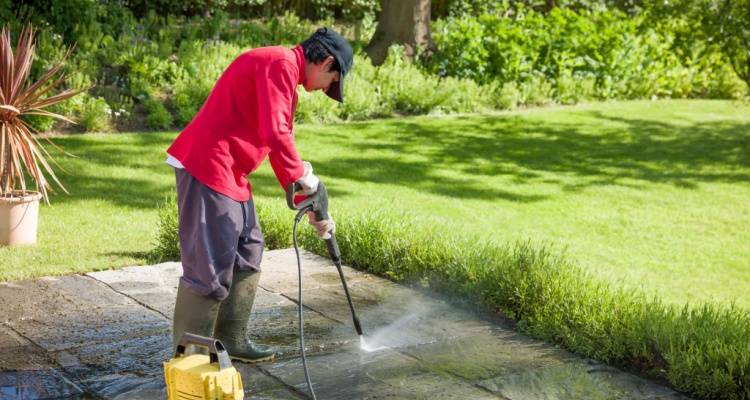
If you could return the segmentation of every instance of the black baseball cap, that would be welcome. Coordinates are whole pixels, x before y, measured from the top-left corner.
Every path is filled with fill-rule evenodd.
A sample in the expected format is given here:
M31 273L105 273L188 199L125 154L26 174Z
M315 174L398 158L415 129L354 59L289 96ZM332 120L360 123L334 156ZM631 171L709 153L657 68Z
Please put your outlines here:
M330 53L335 59L340 67L340 77L338 83L330 86L326 93L331 98L343 103L344 83L344 78L351 69L353 62L353 51L348 41L332 29L325 27L317 30L310 39L317 39Z

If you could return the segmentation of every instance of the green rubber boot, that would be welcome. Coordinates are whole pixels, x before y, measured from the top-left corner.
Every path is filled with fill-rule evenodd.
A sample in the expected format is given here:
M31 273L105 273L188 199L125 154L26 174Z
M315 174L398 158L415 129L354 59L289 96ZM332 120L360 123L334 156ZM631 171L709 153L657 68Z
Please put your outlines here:
M220 305L220 301L209 297L202 296L194 292L180 281L178 288L173 321L173 349L175 349L180 339L184 333L191 333L206 337L212 337ZM192 348L185 350L192 353L208 354L205 349L198 347L188 346Z
M257 271L243 271L235 268L229 296L221 302L216 327L214 331L214 337L223 343L232 359L250 363L273 360L275 352L271 347L254 343L248 339L248 323L251 313L258 283L261 273Z

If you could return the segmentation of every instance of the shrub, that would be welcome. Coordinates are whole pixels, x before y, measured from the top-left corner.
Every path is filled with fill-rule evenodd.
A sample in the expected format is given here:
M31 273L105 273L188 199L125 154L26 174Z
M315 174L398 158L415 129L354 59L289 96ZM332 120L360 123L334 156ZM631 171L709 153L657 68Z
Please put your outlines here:
M553 96L553 89L551 84L544 76L535 75L520 84L520 99L522 104L529 106L539 106L554 102Z
M473 112L492 105L492 92L468 79L447 78L441 79L428 73L404 57L400 47L394 46L385 63L378 67L373 67L367 58L359 54L355 56L355 66L345 81L345 104L339 104L332 101L324 95L315 93L307 93L300 89L298 110L295 116L297 122L328 122L340 120L359 120L376 117L388 116L394 113L403 114L411 114Z
M375 83L379 86L381 99L396 113L405 114L425 114L434 111L460 112L477 110L487 102L487 97L478 85L459 79L443 79L427 73L404 57L402 48L398 46L393 46L385 63L378 69Z
M595 96L595 78L592 76L586 77L574 76L569 72L563 72L557 79L554 96L561 104L575 104L583 101L592 100Z
M565 103L574 103L591 96L601 98L700 97L709 93L711 97L733 98L745 88L733 72L726 68L728 62L710 41L694 40L675 42L676 33L686 28L670 21L656 25L648 16L639 15L628 18L618 10L577 11L557 7L545 14L519 7L509 14L485 14L478 17L459 17L437 22L434 26L434 37L439 50L426 66L431 71L440 75L467 77L484 84L496 81L501 85L511 82L517 82L529 105L544 103L552 99ZM556 90L549 95L545 82L551 83ZM583 90L586 96L573 96Z
M339 120L339 115L341 108L339 103L331 99L322 92L318 91L314 92L307 92L302 88L298 88L298 105L297 110L294 116L295 121L303 123L321 123L334 122Z
M154 243L154 247L149 253L149 261L156 263L167 261L179 260L180 256L178 230L178 217L176 197L173 195L167 197L158 209L158 220L157 231Z
M68 102L74 111L74 119L86 132L103 132L111 129L111 119L112 111L105 99L88 95L82 95L73 99Z
M21 118L29 127L38 132L45 132L51 130L55 125L57 121L53 118L44 116L36 115L25 115Z
M146 114L146 119L145 121L147 126L152 129L166 129L172 126L172 115L160 101L153 99L147 99L144 103L144 110Z
M463 113L476 112L491 107L492 102L490 88L482 87L475 82L469 79L459 79L451 77L447 77L438 81L437 89L437 94L440 99L437 105L436 109L442 112L451 113Z
M515 82L509 82L502 84L494 81L492 86L494 89L493 93L494 97L494 104L496 108L512 110L516 108L522 100L521 98L521 94Z
M342 106L340 114L341 118L347 120L362 120L370 118L388 116L392 114L393 110L390 103L383 99L381 87L378 83L382 80L379 67L374 67L365 56L357 54L355 57L355 67L349 77L346 78L345 85L345 102Z
M205 101L214 85L226 67L242 52L242 48L236 45L220 42L208 44L200 41L192 41L181 44L177 57L183 70L175 80L171 88L172 96L172 104L175 109L177 123L183 126L190 122Z
M743 98L749 88L737 75L718 45L702 37L689 36L696 27L685 17L661 18L646 12L628 17L620 11L598 7L554 8L545 14L526 7L504 4L477 8L475 3L470 16L457 16L434 23L433 32L439 50L424 67L405 60L397 45L384 65L374 68L366 57L357 52L354 70L347 79L345 105L335 105L322 96L301 93L296 121L309 122L356 120L400 114L475 112L487 107L510 109L520 105L533 106L555 102L571 104L592 99L627 99L661 97ZM334 24L332 19L312 22L289 12L264 20L231 20L220 5L213 17L177 17L146 10L138 21L124 5L75 0L74 4L91 6L80 21L70 21L33 5L39 18L51 18L51 25L39 33L38 59L31 71L32 78L64 54L65 44L75 39L78 49L65 68L68 88L92 88L89 95L107 100L118 127L134 128L148 119L132 106L153 97L169 105L175 125L185 126L199 109L222 71L245 49L266 45L292 45L306 38L317 26ZM338 29L350 36L362 35L362 28L373 30L372 17L363 18L355 24L335 24ZM320 7L346 10L365 9L365 3L347 6L326 0ZM67 105L66 116L77 118L78 111ZM76 10L68 5L58 10L64 16ZM89 113L85 119L92 122L95 118ZM488 13L472 16L483 9ZM356 50L362 43L353 43Z

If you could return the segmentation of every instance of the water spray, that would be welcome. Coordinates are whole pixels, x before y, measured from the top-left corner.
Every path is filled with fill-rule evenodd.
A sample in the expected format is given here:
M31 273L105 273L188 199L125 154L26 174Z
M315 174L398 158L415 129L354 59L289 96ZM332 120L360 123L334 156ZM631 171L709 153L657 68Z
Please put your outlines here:
M301 188L297 182L290 184L286 192L286 198L288 207L293 210L298 210L294 220L293 235L294 246L298 264L298 316L300 347L305 377L312 399L317 400L314 392L307 367L304 341L304 337L301 264L297 240L297 226L306 213L313 212L317 221L330 219L328 212L328 198L326 189L322 182L319 183L317 191L303 200L299 203L295 203L294 196ZM329 256L337 268L352 316L353 323L360 340L360 347L367 352L380 350L380 348L371 349L366 345L361 325L355 311L341 265L341 256L334 232L329 232L330 237L325 240Z

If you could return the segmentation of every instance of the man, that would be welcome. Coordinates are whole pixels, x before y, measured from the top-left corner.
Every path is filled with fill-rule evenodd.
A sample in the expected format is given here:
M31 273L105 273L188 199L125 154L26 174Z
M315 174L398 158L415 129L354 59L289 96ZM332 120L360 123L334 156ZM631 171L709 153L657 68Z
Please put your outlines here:
M307 91L322 90L331 98L343 103L343 81L353 62L352 49L345 39L331 29L321 28L302 44L290 49L276 46L255 49L242 54L224 71L201 109L168 149L168 163L175 167L179 218L179 236L183 274L179 283L173 323L174 346L185 332L217 338L222 341L233 359L254 362L272 359L275 353L270 347L253 343L247 336L247 327L259 278L264 242L252 199L251 188L246 176L256 170L267 156L282 188L297 181L303 189L303 195L317 191L318 180L310 164L302 161L295 147L293 133L293 117L297 103L296 86L302 84ZM309 220L322 238L336 228L332 220L316 221L310 215Z

